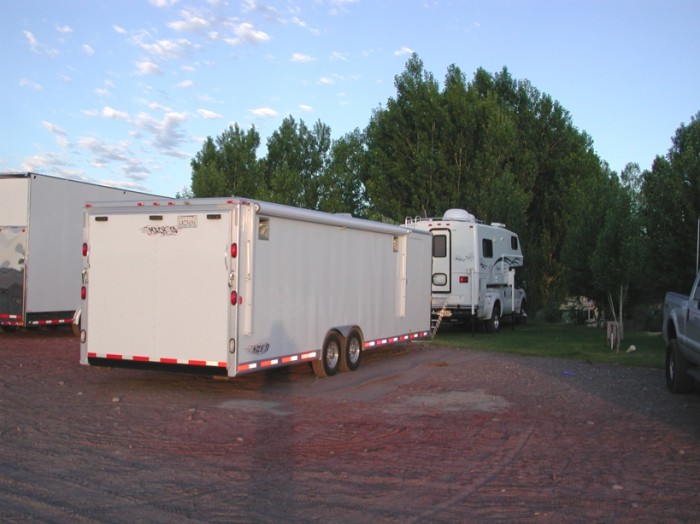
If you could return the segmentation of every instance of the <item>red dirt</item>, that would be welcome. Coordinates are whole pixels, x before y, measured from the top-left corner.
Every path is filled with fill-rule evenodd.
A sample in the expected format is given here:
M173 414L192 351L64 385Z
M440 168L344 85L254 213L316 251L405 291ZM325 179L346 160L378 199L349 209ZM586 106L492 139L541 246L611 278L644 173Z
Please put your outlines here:
M700 513L700 395L672 396L664 388L662 371L495 354L416 343L367 352L358 371L317 380L306 365L253 374L227 381L204 376L140 370L109 369L80 366L78 343L66 330L0 333L0 520L7 522L33 520L59 522L487 522L696 522Z

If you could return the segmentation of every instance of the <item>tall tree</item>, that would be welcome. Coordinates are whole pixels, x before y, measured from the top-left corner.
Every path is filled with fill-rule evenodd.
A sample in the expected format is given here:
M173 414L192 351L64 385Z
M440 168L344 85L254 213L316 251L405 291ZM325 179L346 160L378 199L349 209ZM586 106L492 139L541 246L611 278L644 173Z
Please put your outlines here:
M266 198L271 201L311 209L317 209L319 202L319 178L328 162L331 143L331 129L318 120L310 130L302 119L298 123L289 115L267 141L267 156L265 160L265 173L270 186Z
M409 60L403 73L395 77L396 97L388 100L386 109L376 109L366 131L368 144L369 168L365 182L375 215L399 221L405 216L426 215L434 212L436 195L446 191L442 181L443 164L440 154L440 126L444 119L438 84L430 73L425 72L422 61L414 54Z
M697 239L700 216L700 113L696 113L689 125L681 124L672 140L672 146L665 157L657 156L650 171L645 171L642 175L641 200L641 212L646 235L645 266L648 270L646 277L650 293L658 301L662 300L665 290L687 291L694 277L697 260Z
M319 178L319 210L330 212L349 213L357 217L367 217L367 205L368 205L362 180L366 169L366 153L364 145L364 136L357 128L354 132L349 133L332 143L329 164Z
M259 163L257 156L257 150L260 144L260 137L254 126L245 132L236 124L226 129L215 140L208 136L201 149L191 161L192 175L192 193L197 197L210 197L235 195L255 198L261 185Z

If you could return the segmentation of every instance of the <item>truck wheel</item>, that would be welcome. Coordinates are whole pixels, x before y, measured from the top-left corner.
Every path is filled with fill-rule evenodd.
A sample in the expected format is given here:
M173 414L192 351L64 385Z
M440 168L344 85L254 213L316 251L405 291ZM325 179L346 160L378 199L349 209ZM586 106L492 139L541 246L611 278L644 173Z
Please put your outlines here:
M670 340L667 346L665 366L666 385L670 392L677 393L687 393L692 389L693 383L692 377L686 372L690 364L681 353L676 338Z
M341 355L340 368L343 371L354 371L359 367L360 363L363 345L362 336L358 329L353 329L347 336Z
M516 322L518 324L525 324L527 320L526 302L523 300L521 304L520 310L517 317Z
M500 304L496 303L493 308L491 317L486 323L486 331L489 333L494 333L498 331L500 327Z
M339 369L341 350L342 344L339 336L337 332L331 332L327 334L323 344L321 358L316 360L312 361L312 367L315 374L318 378L323 378L335 375Z

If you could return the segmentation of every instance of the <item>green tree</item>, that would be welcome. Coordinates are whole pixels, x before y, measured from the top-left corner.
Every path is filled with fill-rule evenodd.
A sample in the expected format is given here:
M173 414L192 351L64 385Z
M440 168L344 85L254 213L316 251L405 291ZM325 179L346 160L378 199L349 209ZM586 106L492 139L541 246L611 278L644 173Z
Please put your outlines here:
M256 198L261 185L259 163L257 156L257 150L260 144L260 138L254 126L245 132L236 124L223 131L215 140L208 136L202 148L191 161L192 175L192 193L197 197L211 197L235 195Z
M646 237L645 258L646 278L651 296L661 301L665 292L669 290L687 292L694 278L697 260L698 221L700 217L700 113L696 113L688 125L682 124L677 130L672 140L672 146L665 157L657 156L650 171L645 171L642 175L641 198L641 213Z
M633 194L629 187L623 187L618 184L611 189L609 203L595 247L589 262L595 283L600 291L605 293L610 307L609 310L618 327L616 331L615 348L618 351L623 333L624 306L630 284L640 271L640 222L634 211Z
M331 145L331 131L329 127L318 120L310 130L301 119L298 124L293 117L289 116L283 121L278 130L273 133L267 142L267 156L264 163L266 176L269 183L266 199L274 202L312 209L317 209L319 202L319 179L329 161L329 153Z
M364 137L358 128L355 131L346 135L332 143L329 162L319 179L319 202L318 209L326 212L349 213L356 217L367 217L367 201L362 181L366 167L366 151L364 145Z
M439 87L432 75L424 71L422 62L415 53L409 60L403 73L395 77L396 97L388 100L386 109L376 109L366 130L368 149L368 168L367 177L364 181L375 216L401 221L405 216L426 215L434 212L436 195L445 193L442 176L443 168L441 155L440 126L444 119L440 97Z

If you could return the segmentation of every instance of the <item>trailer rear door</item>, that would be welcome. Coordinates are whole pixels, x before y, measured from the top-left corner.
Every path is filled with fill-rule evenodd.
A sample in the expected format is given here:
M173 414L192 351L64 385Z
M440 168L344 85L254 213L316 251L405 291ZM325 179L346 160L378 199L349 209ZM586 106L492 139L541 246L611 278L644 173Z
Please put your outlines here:
M83 357L118 358L153 362L226 367L227 363L231 309L230 298L231 260L234 209L198 210L175 206L162 212L163 208L153 209L151 213L112 213L101 215L98 210L89 213L87 235L88 253L87 257L85 314L86 340L83 344Z

